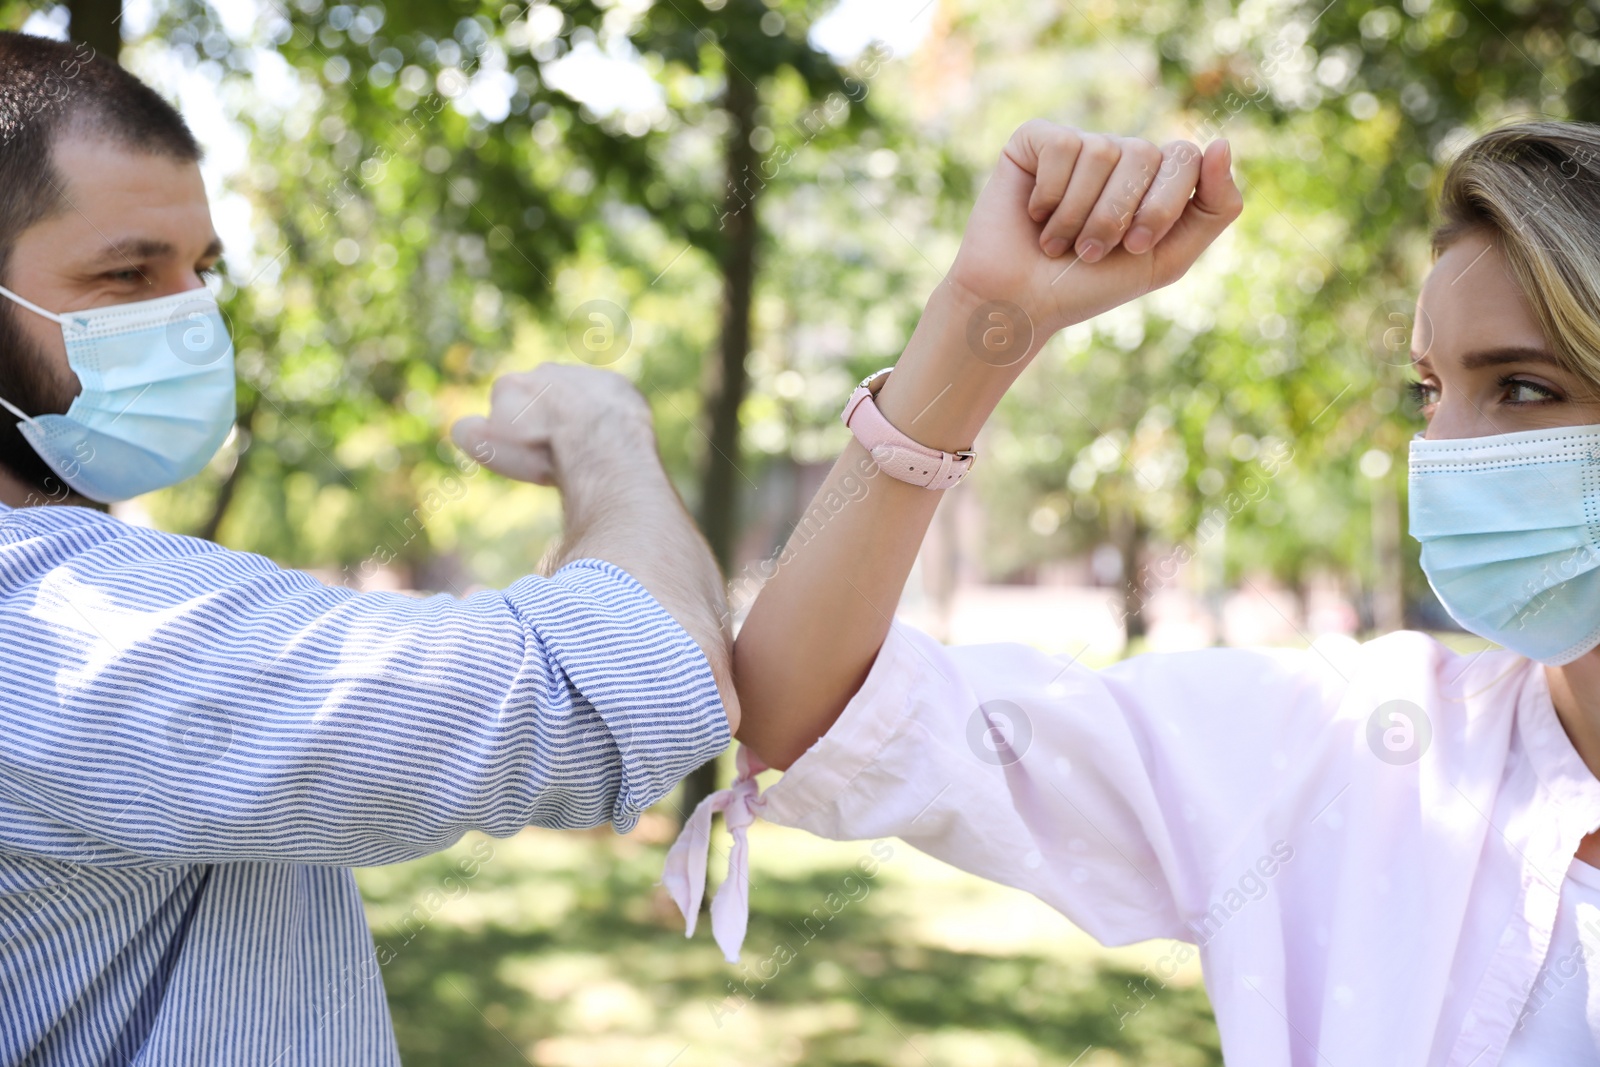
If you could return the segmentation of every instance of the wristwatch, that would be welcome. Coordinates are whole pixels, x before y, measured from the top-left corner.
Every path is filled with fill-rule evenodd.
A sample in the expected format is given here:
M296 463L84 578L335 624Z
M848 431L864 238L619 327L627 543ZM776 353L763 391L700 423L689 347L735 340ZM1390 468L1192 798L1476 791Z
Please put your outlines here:
M947 452L919 444L894 427L878 409L874 398L893 368L886 368L866 377L853 392L842 413L842 421L869 452L879 469L896 479L910 484L935 490L949 489L959 483L972 467L976 453L971 450Z

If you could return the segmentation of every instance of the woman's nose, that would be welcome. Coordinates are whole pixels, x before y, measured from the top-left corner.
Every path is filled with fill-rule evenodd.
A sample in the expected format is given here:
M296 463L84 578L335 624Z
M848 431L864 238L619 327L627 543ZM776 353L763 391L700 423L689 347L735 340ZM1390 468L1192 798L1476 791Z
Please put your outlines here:
M1478 406L1465 399L1441 399L1435 407L1434 413L1427 426L1424 436L1426 440L1451 440L1488 436L1508 431L1494 425L1492 421Z

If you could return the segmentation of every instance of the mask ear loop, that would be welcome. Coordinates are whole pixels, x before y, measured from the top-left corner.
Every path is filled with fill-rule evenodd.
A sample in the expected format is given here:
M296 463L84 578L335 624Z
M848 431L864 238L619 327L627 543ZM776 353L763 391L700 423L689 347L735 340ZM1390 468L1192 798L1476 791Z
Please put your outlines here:
M60 324L65 322L63 317L48 311L27 300L4 286L0 286L0 294L43 317ZM4 398L0 396L0 406L23 421L39 429L37 420L23 412Z
M0 406L21 420L33 426L38 429L39 425L36 419L26 414L12 404L3 397L0 397Z
M16 303L60 325L65 325L66 320L64 316L48 311L22 297L4 286L0 286L0 295L4 295Z

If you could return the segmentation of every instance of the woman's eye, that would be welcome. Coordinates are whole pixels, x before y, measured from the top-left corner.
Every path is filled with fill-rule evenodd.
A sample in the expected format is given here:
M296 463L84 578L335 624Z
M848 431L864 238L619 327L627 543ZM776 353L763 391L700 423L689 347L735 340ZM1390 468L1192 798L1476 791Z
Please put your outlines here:
M1438 389L1433 384L1419 381L1407 382L1407 389L1413 406L1419 410L1424 410L1436 402L1438 398Z
M1526 403L1536 403L1560 399L1553 390L1529 381L1517 379L1508 379L1501 384L1507 389L1506 402L1515 404Z

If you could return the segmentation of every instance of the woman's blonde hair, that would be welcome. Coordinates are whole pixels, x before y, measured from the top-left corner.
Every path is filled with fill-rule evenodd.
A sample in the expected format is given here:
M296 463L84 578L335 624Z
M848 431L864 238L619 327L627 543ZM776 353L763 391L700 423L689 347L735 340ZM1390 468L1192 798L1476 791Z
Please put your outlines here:
M1440 222L1431 239L1435 256L1469 232L1491 232L1532 308L1555 355L1570 370L1600 390L1600 125L1563 121L1531 121L1503 126L1476 139L1451 163L1445 175L1439 203Z

